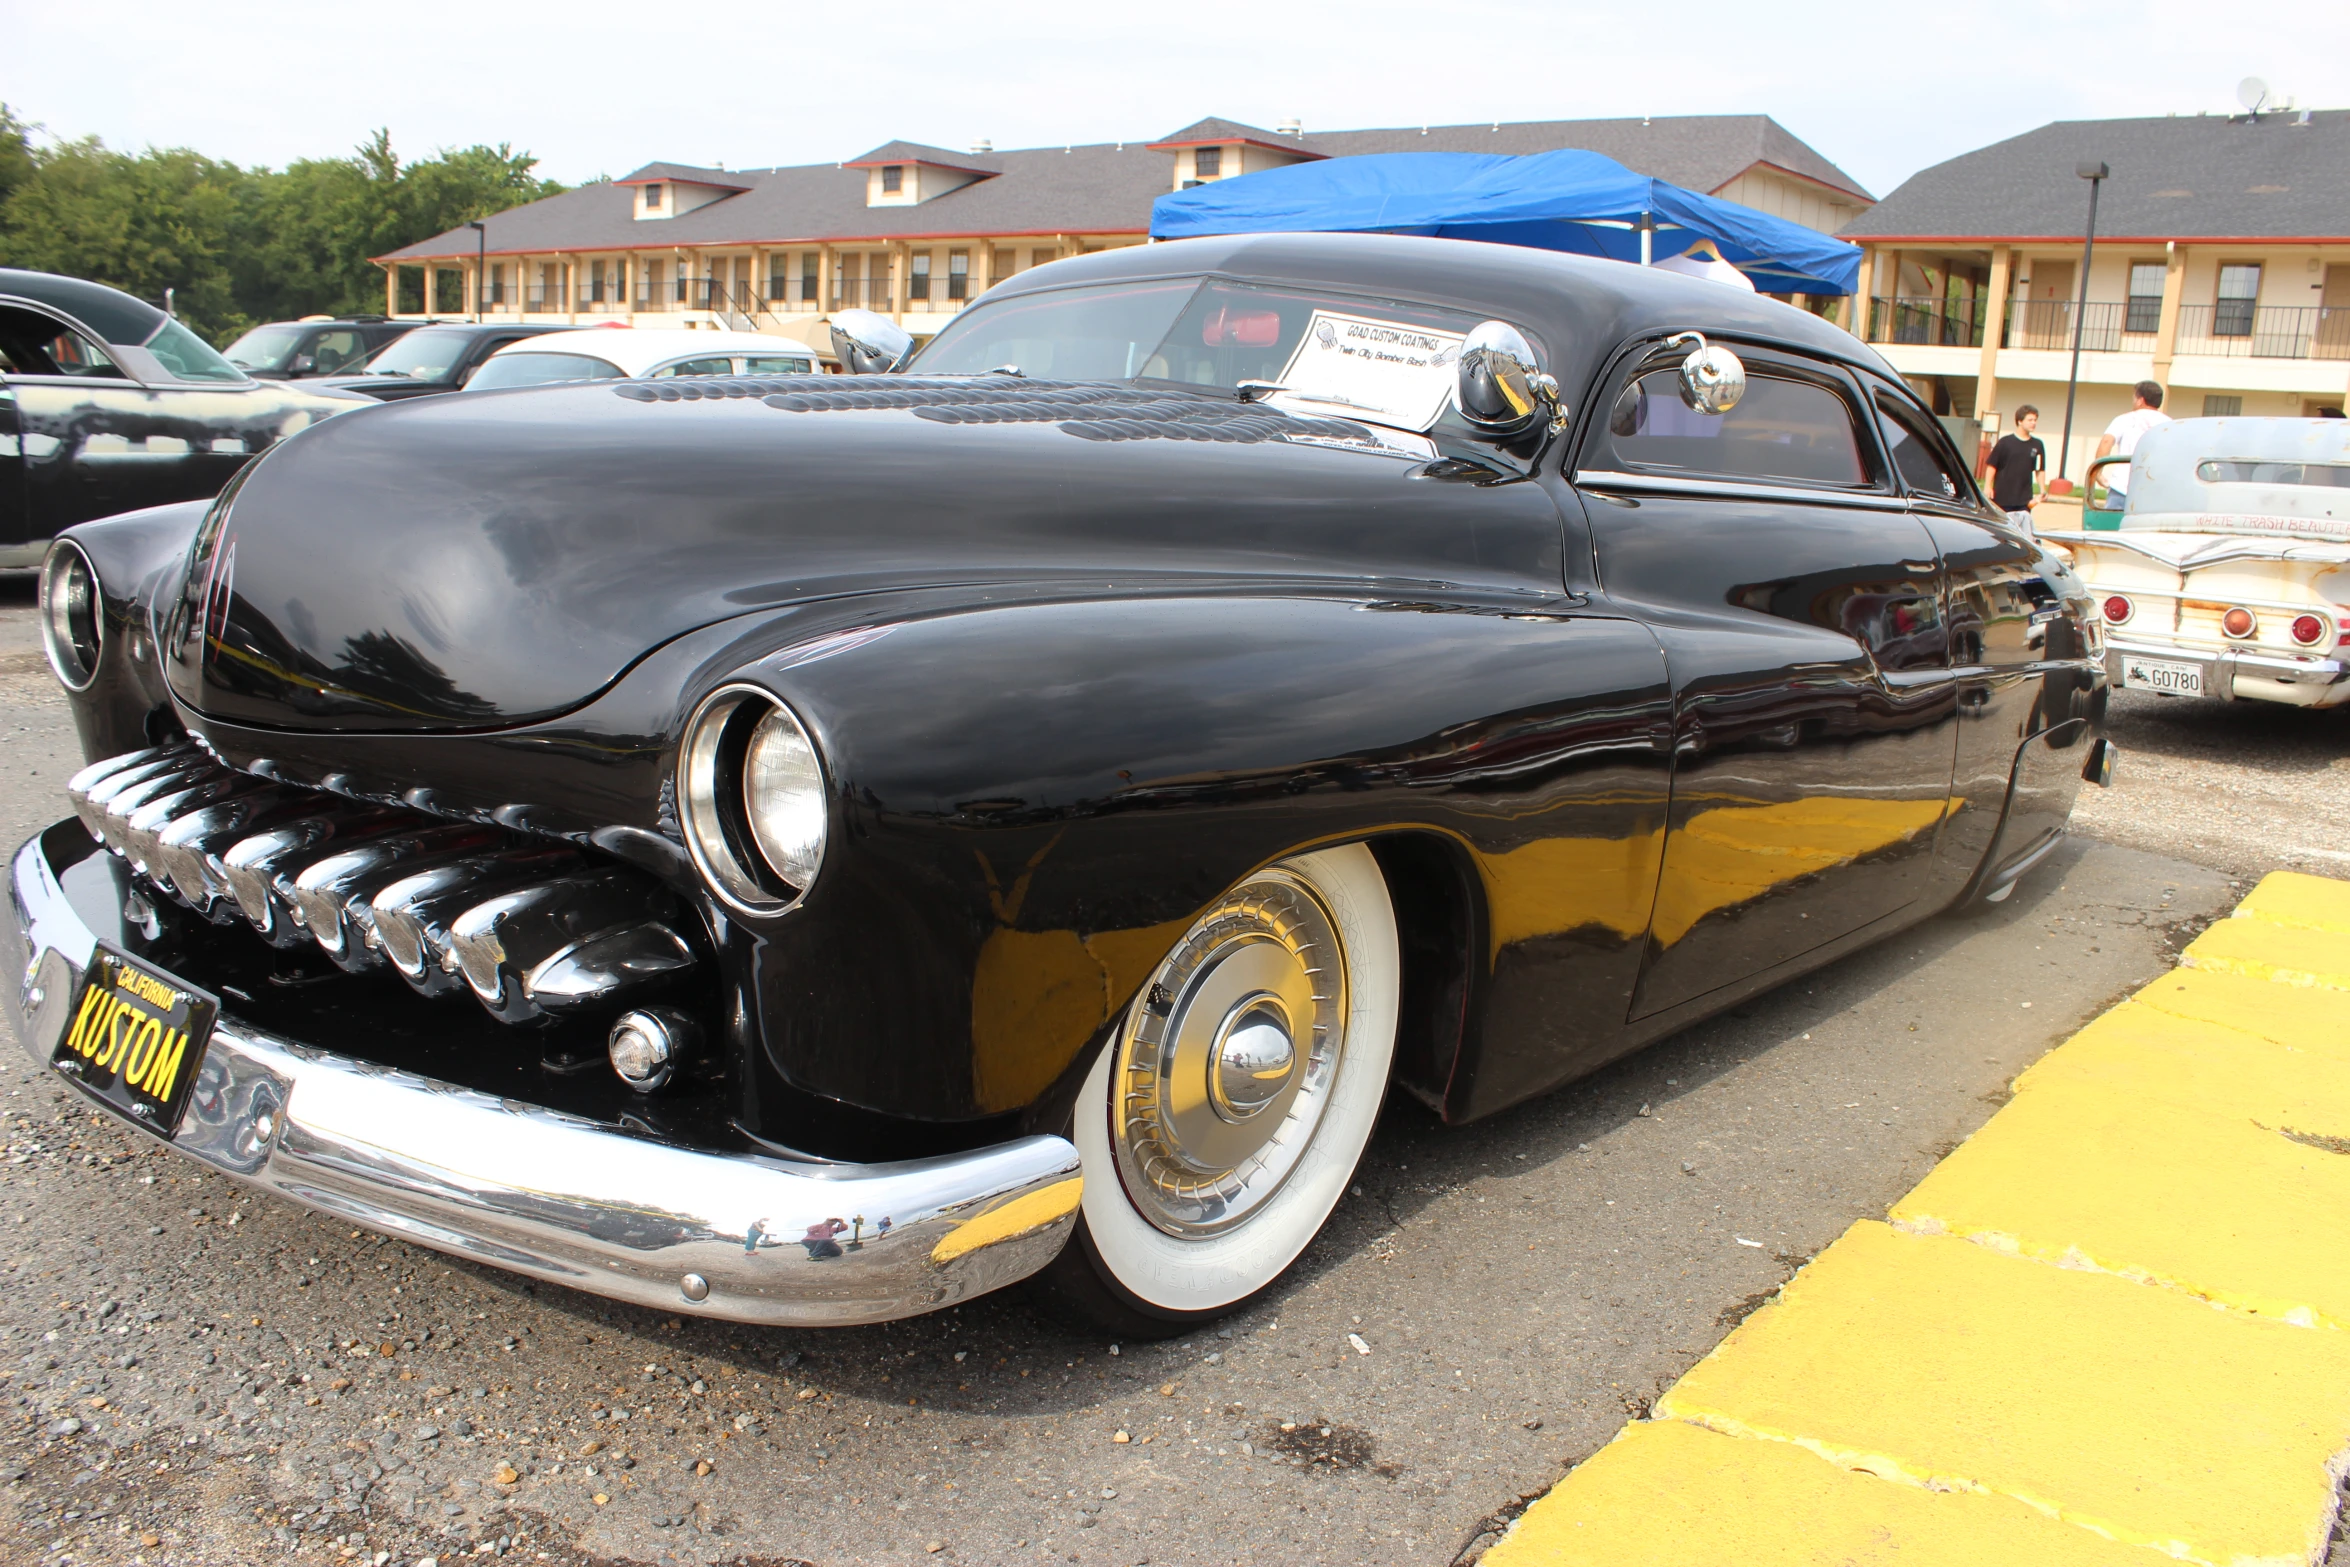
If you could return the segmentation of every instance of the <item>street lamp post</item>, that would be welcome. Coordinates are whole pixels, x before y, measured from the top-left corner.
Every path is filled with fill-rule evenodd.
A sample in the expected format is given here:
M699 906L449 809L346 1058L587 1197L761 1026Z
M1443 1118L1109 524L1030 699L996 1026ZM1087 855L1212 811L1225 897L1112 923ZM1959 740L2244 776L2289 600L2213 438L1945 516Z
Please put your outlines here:
M486 225L483 221L473 220L466 225L477 233L477 265L474 294L474 321L479 324L487 286L486 267Z
M2093 256L2099 194L2102 182L2111 173L2105 162L2085 161L2076 164L2076 175L2091 183L2087 226L2076 303L2063 431L2060 441L2058 479L2065 478L2069 453L2091 263Z

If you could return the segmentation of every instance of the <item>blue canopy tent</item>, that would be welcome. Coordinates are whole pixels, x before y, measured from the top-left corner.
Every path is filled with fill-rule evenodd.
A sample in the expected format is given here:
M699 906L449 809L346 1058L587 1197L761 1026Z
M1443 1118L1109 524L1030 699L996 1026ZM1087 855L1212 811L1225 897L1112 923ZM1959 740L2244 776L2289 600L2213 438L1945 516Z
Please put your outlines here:
M1861 252L1856 246L1739 204L1636 174L1608 157L1586 150L1566 149L1531 155L1423 152L1336 157L1269 170L1161 196L1153 204L1151 234L1161 239L1253 232L1375 232L1484 240L1635 262L1677 255L1706 239L1763 292L1844 295L1855 291Z

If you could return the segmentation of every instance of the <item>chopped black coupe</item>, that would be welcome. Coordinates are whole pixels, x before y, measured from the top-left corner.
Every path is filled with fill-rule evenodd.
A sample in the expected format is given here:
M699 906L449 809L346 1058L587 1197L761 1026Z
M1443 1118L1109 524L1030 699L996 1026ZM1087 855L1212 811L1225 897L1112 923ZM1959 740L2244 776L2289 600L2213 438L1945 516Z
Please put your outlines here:
M313 427L252 463L214 504L157 508L72 529L45 562L44 627L91 765L68 785L74 812L14 858L22 1039L82 1090L204 1164L363 1225L592 1292L749 1322L858 1322L915 1313L1023 1278L1054 1309L1130 1335L1181 1331L1272 1286L1332 1212L1393 1084L1454 1122L1491 1114L1965 899L1999 899L2059 841L2076 788L2110 769L2098 619L2077 578L1985 502L1935 420L1874 352L1810 314L1698 279L1487 244L1368 236L1265 236L1143 246L1054 263L992 290L916 353L878 317L835 322L857 376L629 380L394 404Z

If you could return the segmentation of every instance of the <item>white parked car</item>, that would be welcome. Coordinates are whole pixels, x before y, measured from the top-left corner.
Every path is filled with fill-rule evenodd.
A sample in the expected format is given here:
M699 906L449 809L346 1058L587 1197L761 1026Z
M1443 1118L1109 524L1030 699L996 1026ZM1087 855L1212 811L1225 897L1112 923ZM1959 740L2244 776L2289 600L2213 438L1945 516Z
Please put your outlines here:
M752 333L666 329L587 328L518 340L495 352L467 384L468 392L600 379L816 373L824 368L817 351L786 338Z
M2350 481L2350 420L2285 418L2212 418L2173 421L2146 432L2131 459L2127 509L2109 529L2042 534L2065 551L2103 610L2107 667L2116 687L2327 708L2350 701Z

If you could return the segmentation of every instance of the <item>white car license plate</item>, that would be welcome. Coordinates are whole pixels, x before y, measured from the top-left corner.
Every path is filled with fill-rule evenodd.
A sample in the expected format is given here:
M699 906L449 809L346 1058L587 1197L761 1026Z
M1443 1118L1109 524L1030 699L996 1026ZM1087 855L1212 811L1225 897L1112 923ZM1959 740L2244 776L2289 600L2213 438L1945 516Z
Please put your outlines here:
M2202 665L2133 657L2126 657L2123 664L2123 684L2125 688L2149 690L2173 695L2200 696L2204 694Z

